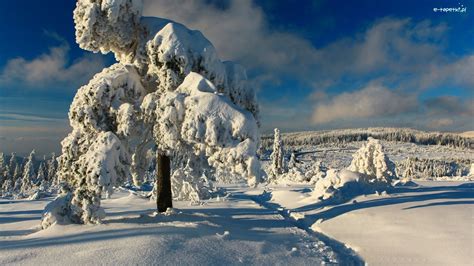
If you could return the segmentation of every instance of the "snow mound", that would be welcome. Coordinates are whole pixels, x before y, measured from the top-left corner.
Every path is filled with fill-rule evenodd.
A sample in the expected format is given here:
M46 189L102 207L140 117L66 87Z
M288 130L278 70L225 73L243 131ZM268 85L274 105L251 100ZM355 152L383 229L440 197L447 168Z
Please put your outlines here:
M313 193L313 197L319 200L326 200L331 198L336 199L344 199L359 194L365 190L365 184L362 183L363 176L359 173L346 170L341 170L331 169L327 171L326 177L325 177L317 181L314 188Z
M357 195L371 193L385 190L392 186L392 183L398 180L395 173L395 164L384 154L382 145L377 139L369 138L367 143L353 154L353 159L347 170L338 170L332 169L327 171L326 177L317 180L313 193L313 196L320 200L326 200L331 198L337 200L347 199Z

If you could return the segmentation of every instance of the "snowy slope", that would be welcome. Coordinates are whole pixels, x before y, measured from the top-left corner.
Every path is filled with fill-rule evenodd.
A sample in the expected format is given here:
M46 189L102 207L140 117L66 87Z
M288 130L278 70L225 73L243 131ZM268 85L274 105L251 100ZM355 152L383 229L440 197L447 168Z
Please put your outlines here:
M474 215L474 183L446 182L419 182L423 186L398 188L393 193L377 195L360 196L342 204L315 204L309 189L302 187L286 187L273 188L269 203L288 212L303 225L341 241L356 251L370 265L472 265L472 256L474 249L473 219Z
M211 200L199 206L190 206L185 202L175 202L177 209L170 215L154 215L155 203L124 192L115 193L111 199L104 200L103 204L108 215L102 225L77 225L57 226L41 231L35 231L41 215L41 210L48 201L0 200L0 265L20 264L31 265L59 264L64 265L104 264L111 265L148 265L152 264L169 265L223 265L227 264L264 265L318 265L324 263L360 264L358 257L349 257L341 250L333 250L334 242L328 246L314 235L297 227L277 211L263 207L252 200L253 196L261 194L262 190L239 189L234 187L227 189L232 192L229 196Z

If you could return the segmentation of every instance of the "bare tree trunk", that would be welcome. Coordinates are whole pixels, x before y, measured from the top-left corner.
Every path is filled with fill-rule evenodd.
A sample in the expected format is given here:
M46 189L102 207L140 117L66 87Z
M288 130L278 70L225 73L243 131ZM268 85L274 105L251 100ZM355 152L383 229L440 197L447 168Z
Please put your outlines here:
M170 163L170 159L168 156L158 153L157 156L157 174L156 178L157 186L157 206L158 212L165 212L168 208L172 208L172 199L171 182Z

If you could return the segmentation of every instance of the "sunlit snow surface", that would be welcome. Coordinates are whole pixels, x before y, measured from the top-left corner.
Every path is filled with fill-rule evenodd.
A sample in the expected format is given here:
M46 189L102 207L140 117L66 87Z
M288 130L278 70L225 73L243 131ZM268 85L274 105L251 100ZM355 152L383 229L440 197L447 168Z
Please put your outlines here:
M472 253L472 216L474 212L474 183L444 182L422 182L420 187L404 187L386 195L368 195L335 205L324 203L315 204L311 194L311 186L260 187L253 189L235 186L225 188L228 194L206 201L199 205L191 205L187 202L176 202L174 211L166 215L154 215L155 204L122 190L114 194L112 198L102 201L108 216L101 225L80 225L54 226L46 230L37 231L43 207L49 200L32 201L24 200L0 200L0 265L17 264L121 264L148 264L221 265L225 264L292 265L318 265L322 262L329 263L353 264L362 263L358 256L344 245L351 247L370 265L403 264L415 264L430 265L434 264L469 265Z

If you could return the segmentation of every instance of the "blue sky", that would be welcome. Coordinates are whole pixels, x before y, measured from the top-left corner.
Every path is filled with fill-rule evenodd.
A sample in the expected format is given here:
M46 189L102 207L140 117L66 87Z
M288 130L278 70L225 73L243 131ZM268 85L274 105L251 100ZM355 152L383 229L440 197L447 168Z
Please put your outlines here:
M287 131L377 126L411 127L426 130L459 131L474 130L473 112L474 70L474 1L431 0L393 1L360 0L356 1L328 0L275 1L247 0L194 0L145 0L144 15L165 17L202 31L214 45L223 59L237 61L246 67L250 78L257 89L262 113L262 132L268 132L275 126ZM0 94L0 150L6 152L16 151L23 155L35 147L40 154L59 151L59 142L68 133L67 111L77 89L103 68L115 62L111 55L94 54L81 50L75 42L72 14L75 4L73 0L28 0L0 2ZM434 12L433 8L465 7L467 12Z

